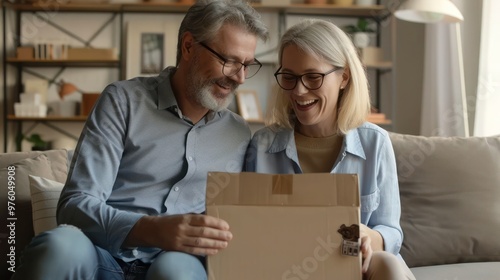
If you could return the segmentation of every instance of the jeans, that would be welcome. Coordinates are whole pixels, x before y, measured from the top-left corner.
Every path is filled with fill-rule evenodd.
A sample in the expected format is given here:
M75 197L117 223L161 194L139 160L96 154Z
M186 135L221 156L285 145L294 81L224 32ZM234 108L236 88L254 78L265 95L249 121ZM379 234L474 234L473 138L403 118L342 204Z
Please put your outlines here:
M90 279L117 280L206 280L207 276L204 264L204 258L198 257L184 253L171 251L160 253L151 264L145 264L138 260L127 263L113 257L108 251L95 245L76 227L64 225L36 236L25 250L21 259L21 264L16 268L16 272L11 279L16 280L35 280L39 279L62 280L83 280Z

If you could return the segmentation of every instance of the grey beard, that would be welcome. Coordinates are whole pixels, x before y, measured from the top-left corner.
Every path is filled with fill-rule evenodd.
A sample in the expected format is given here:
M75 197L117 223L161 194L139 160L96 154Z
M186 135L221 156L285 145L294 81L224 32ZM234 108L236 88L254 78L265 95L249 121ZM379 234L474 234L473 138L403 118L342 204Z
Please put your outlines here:
M215 111L220 111L226 109L232 101L234 97L234 93L232 93L223 99L216 98L211 92L210 89L210 85L206 84L199 88L195 93L197 101L204 107L210 110Z
M212 79L208 80L203 78L196 69L198 68L194 65L194 61L198 61L197 56L193 60L193 64L191 64L188 73L189 79L187 87L188 95L201 105L206 108L213 111L220 111L226 109L232 101L234 97L234 92L224 98L217 98L217 93L212 93L211 88L217 80ZM238 85L233 85L235 89Z

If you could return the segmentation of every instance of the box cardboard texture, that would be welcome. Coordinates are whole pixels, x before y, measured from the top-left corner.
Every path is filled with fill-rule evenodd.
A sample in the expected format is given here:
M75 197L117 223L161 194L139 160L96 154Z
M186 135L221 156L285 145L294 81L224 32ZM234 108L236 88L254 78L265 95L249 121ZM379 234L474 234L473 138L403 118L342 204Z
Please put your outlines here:
M111 48L69 48L67 58L70 60L114 60L118 58L115 54L115 50Z
M361 254L354 256L342 255L342 243L355 244L354 252L359 252L359 223L360 219L358 179L356 174L333 174L321 173L276 175L272 174L210 172L208 176L206 193L207 215L218 217L228 222L233 236L227 248L215 255L207 257L207 267L209 280L280 280L324 280L328 279L361 280ZM340 232L349 232L350 227L357 229L351 242L345 241Z

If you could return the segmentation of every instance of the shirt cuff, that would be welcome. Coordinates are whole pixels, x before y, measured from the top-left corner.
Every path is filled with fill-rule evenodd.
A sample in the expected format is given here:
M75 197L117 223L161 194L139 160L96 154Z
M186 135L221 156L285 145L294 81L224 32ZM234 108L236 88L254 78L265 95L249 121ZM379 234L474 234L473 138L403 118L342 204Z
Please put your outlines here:
M377 226L372 229L378 231L381 235L384 241L384 251L390 252L391 253L395 255L398 255L402 245L402 238L401 233L397 230L396 229L384 226Z

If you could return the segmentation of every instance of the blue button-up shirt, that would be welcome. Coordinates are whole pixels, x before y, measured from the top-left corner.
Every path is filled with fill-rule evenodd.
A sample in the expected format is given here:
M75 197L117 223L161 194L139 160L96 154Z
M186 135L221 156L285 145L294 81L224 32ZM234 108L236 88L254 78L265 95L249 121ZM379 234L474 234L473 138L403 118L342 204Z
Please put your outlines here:
M138 259L148 263L159 252L159 248L136 248L132 250L122 249L122 244L134 224L144 215L168 215L186 213L202 213L205 209L205 194L207 171L241 172L244 156L251 134L247 124L242 118L228 110L208 113L202 120L195 124L183 116L174 96L169 79L175 68L168 68L156 77L143 77L111 84L102 93L82 132L74 155L67 182L61 195L58 207L58 222L77 226L97 245L108 250L115 256L127 261Z
M344 173L357 174L360 186L361 222L371 228L380 232L384 240L385 250L397 255L402 245L403 235L399 222L401 213L395 157L391 142L387 132L379 127L370 123L366 123L361 126L349 132L344 138L341 150L330 173ZM245 170L262 173L276 173L281 174L302 173L295 143L293 130L285 129L271 129L267 127L256 132L248 148L246 157Z

